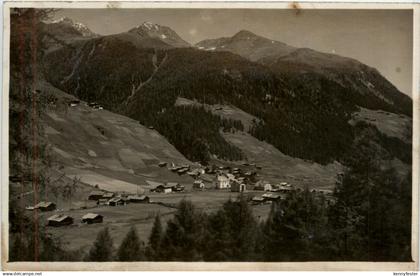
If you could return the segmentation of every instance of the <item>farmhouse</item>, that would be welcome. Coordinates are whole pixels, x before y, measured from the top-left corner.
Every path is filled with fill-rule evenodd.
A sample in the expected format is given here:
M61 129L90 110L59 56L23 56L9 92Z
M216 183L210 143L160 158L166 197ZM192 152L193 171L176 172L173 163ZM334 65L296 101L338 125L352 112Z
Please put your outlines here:
M131 195L127 197L128 201L132 203L148 203L150 202L150 198L148 196L142 195L141 196L135 195Z
M108 205L108 203L109 199L105 199L103 198L98 200L97 201L97 205Z
M281 199L281 195L277 194L269 193L265 193L267 194L263 194L262 197L267 201L277 201Z
M34 206L34 209L38 209L43 212L48 211L52 211L56 209L56 204L51 202L47 202L41 201L43 202L40 202Z
M171 187L173 192L180 192L184 191L185 187L185 186L182 185L177 183L175 185L168 183L167 187L168 186Z
M69 106L71 107L75 107L79 105L80 103L80 101L78 100L72 100L69 102Z
M115 195L115 194L111 192L107 192L103 194L102 199L108 199L108 200L114 197Z
M256 205L261 204L263 204L265 202L265 198L257 196L256 196L252 198L252 203Z
M223 175L218 175L216 181L216 189L227 189L231 187L230 182L230 181L227 177Z
M231 191L234 192L244 192L246 189L246 185L237 181L233 181L231 185Z
M88 199L89 200L95 200L95 201L103 198L104 192L98 191L93 191L89 194Z
M202 180L197 180L195 181L194 181L193 185L193 189L199 189L203 190L205 189L205 185Z
M180 168L182 169L178 169L177 172L180 176L181 175L185 173L190 169L188 168Z
M82 223L92 224L93 223L102 223L103 221L103 216L98 214L90 213L88 213L82 217Z
M73 218L69 216L60 214L57 214L52 216L47 219L48 223L48 226L51 226L56 227L69 225L73 224Z
M125 205L125 203L126 203L124 199L120 197L117 197L113 198L108 201L108 205L111 206Z
M272 191L273 189L271 184L265 181L260 181L258 182L257 182L254 188L254 190L268 191Z
M165 185L160 185L158 186L154 189L150 191L154 191L160 193L171 193L172 191L172 187L164 186Z

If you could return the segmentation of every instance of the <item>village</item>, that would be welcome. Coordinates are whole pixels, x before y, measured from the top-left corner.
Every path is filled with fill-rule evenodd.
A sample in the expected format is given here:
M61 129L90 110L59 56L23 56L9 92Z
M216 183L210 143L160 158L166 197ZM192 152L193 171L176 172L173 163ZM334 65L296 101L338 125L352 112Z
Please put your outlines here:
M245 196L251 206L266 205L284 199L292 190L301 191L302 189L286 182L273 183L259 178L258 171L264 169L253 163L243 163L237 167L209 165L203 166L197 163L193 165L177 165L173 163L161 162L156 165L161 169L166 169L175 174L182 175L187 175L191 177L191 184L187 189L185 186L175 182L169 182L163 183L155 182L147 189L143 193L132 194L124 192L117 193L99 189L95 189L88 194L86 200L91 203L84 206L80 209L86 209L86 213L79 218L81 224L103 223L105 217L99 213L95 213L95 209L106 206L111 208L118 206L125 206L129 204L155 204L171 208L176 208L176 204L172 200L166 201L165 198L171 199L169 195L174 194L187 196L191 194L215 192L221 194L226 195L226 199L231 198L236 198L240 195ZM46 226L57 227L72 225L76 222L74 217L66 214L66 210L58 209L56 203L52 202L42 201L33 206L26 207L27 211L37 210L43 213L55 213L46 218ZM311 192L324 195L328 200L332 200L332 192L327 190L317 190L313 189Z

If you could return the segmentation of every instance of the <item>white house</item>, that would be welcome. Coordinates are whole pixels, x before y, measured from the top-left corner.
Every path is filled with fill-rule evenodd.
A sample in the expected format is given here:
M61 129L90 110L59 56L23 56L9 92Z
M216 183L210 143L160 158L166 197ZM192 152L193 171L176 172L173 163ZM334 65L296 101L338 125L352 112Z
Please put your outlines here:
M216 181L216 189L229 189L231 187L229 178L223 175L218 175Z

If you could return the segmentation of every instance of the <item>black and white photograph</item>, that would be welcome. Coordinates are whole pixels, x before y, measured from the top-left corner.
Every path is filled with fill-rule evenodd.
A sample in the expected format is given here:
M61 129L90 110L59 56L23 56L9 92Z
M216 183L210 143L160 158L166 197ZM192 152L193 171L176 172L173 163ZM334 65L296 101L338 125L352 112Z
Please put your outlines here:
M7 129L3 129L8 149L6 175L2 175L6 213L2 241L6 264L57 262L111 262L136 264L135 270L142 270L142 263L209 263L216 267L225 263L257 263L360 262L401 263L418 270L417 168L418 164L418 137L414 138L416 120L414 77L414 9L310 9L293 2L285 8L178 6L123 7L115 4L84 7L12 6L4 9L9 29L3 36L8 41L7 70L4 76L7 104Z

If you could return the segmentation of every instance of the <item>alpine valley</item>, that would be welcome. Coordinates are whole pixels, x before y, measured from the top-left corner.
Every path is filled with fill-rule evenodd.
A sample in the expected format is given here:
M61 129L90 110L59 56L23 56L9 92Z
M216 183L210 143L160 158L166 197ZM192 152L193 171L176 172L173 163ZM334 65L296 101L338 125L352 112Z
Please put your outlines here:
M22 214L36 214L37 221L47 224L46 233L59 238L74 255L61 255L44 244L45 260L80 260L79 255L91 261L126 260L124 248L130 244L129 235L138 235L144 241L150 240L140 260L165 261L281 261L346 260L406 261L410 259L410 235L412 143L412 99L400 91L377 70L354 59L293 46L242 29L230 37L206 39L192 46L169 27L146 21L119 34L101 35L93 32L86 26L71 19L38 20L36 32L27 17L43 13L30 10L12 14L11 46L10 125L21 126L9 129L10 147L10 210L12 255L17 260L37 260L36 255L23 255L20 233L32 228L19 229ZM109 235L122 250L107 259L98 258L105 251L92 248L93 240L110 240ZM162 235L161 256L153 243L153 235ZM163 231L160 219L168 226Z

